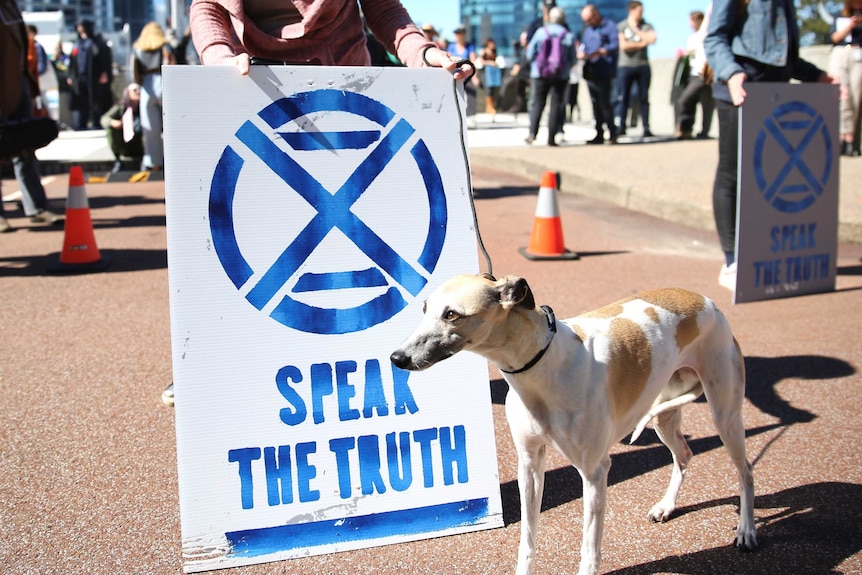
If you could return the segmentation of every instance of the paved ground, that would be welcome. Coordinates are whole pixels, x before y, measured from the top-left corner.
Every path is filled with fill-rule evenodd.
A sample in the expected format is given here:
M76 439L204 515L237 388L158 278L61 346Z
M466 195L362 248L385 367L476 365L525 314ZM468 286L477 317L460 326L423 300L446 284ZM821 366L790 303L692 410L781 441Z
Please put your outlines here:
M553 305L559 317L574 315L649 287L676 285L705 293L722 305L748 358L746 366L749 383L744 411L749 455L755 465L760 552L741 554L729 547L736 521L736 476L708 420L706 404L692 405L682 425L696 454L674 518L662 526L649 524L644 515L663 492L670 473L670 457L650 430L635 446L620 445L614 450L602 570L617 575L660 573L694 574L862 573L862 452L851 442L862 433L862 345L859 338L862 307L862 244L840 244L837 292L733 307L729 293L715 283L721 259L712 231L657 219L581 196L560 194L566 244L583 255L575 262L531 262L517 254L529 237L538 180L493 171L474 159L475 208L496 275L517 274L529 279L539 302ZM171 376L163 185L157 182L109 183L87 185L98 246L114 262L106 273L55 277L44 272L58 258L64 232L30 224L14 206L8 208L16 232L0 236L0 268L5 304L0 315L0 389L4 402L0 441L0 572L11 574L179 574L181 561L173 410L160 404L159 395ZM519 527L514 454L501 406L506 387L492 367L491 380L505 528L363 551L227 570L237 574L406 573L506 573L514 570ZM581 527L580 480L560 456L551 458L540 528L537 574L573 572L578 562ZM48 193L60 206L68 188L65 175L47 180ZM14 188L14 182L2 181L4 194Z

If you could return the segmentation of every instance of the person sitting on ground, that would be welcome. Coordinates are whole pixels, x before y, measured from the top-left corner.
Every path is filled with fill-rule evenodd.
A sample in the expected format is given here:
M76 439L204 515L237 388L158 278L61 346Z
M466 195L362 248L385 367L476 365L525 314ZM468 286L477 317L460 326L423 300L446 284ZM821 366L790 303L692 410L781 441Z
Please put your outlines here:
M123 157L128 158L134 162L136 166L140 166L144 154L143 143L143 133L141 123L139 106L141 91L140 84L132 83L125 88L121 97L101 118L101 125L105 130L109 146L115 158L112 174L123 170Z

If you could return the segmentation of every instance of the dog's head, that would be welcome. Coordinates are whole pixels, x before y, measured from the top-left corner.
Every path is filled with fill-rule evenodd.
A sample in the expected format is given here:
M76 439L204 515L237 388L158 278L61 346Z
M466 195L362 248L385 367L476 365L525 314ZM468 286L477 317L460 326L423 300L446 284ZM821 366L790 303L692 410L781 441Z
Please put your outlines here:
M530 287L523 278L507 277L499 280L488 274L457 276L447 281L431 294L425 302L423 319L416 331L389 357L398 368L409 370L420 370L425 369L465 349L481 352L485 345L494 345L495 336L499 338L502 325L510 311L516 307L535 309L535 303Z

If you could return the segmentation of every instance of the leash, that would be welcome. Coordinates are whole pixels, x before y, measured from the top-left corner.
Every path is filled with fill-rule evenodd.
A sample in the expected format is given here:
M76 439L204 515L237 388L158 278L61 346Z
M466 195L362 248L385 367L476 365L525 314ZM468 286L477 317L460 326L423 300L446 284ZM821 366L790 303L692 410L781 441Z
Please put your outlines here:
M493 268L490 256L484 244L480 231L474 200L471 170L469 166L469 155L466 140L466 134L461 123L460 140L466 172L466 177L468 185L471 210L477 242L486 262L487 273L493 275ZM476 66L469 59L464 59L456 61L456 67L468 66L473 71L470 75L464 79L465 83L471 80L477 72ZM457 90L457 81L453 81L453 89L455 93L455 102L459 117L463 117L463 113L461 108ZM422 59L425 64L430 67L436 67L429 63L426 57L426 51L434 46L426 46L422 52Z
M530 369L540 361L550 347L556 333L556 321L554 313L550 306L544 305L540 307L545 314L549 330L551 333L551 337L547 344L534 356L532 360L522 367L516 370L508 371L498 367L501 372L509 374L517 374L522 373Z

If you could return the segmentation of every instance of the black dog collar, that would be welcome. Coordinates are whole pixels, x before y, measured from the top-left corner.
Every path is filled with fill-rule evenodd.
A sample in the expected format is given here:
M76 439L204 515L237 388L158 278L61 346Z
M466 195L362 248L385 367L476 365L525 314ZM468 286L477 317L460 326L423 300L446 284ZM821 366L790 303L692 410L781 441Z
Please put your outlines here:
M556 333L556 322L554 312L549 306L543 305L540 309L545 313L549 329L551 333L551 337L547 344L528 363L519 369L510 371L499 368L501 372L509 374L518 374L527 371L539 362L549 348L554 338L554 334Z

